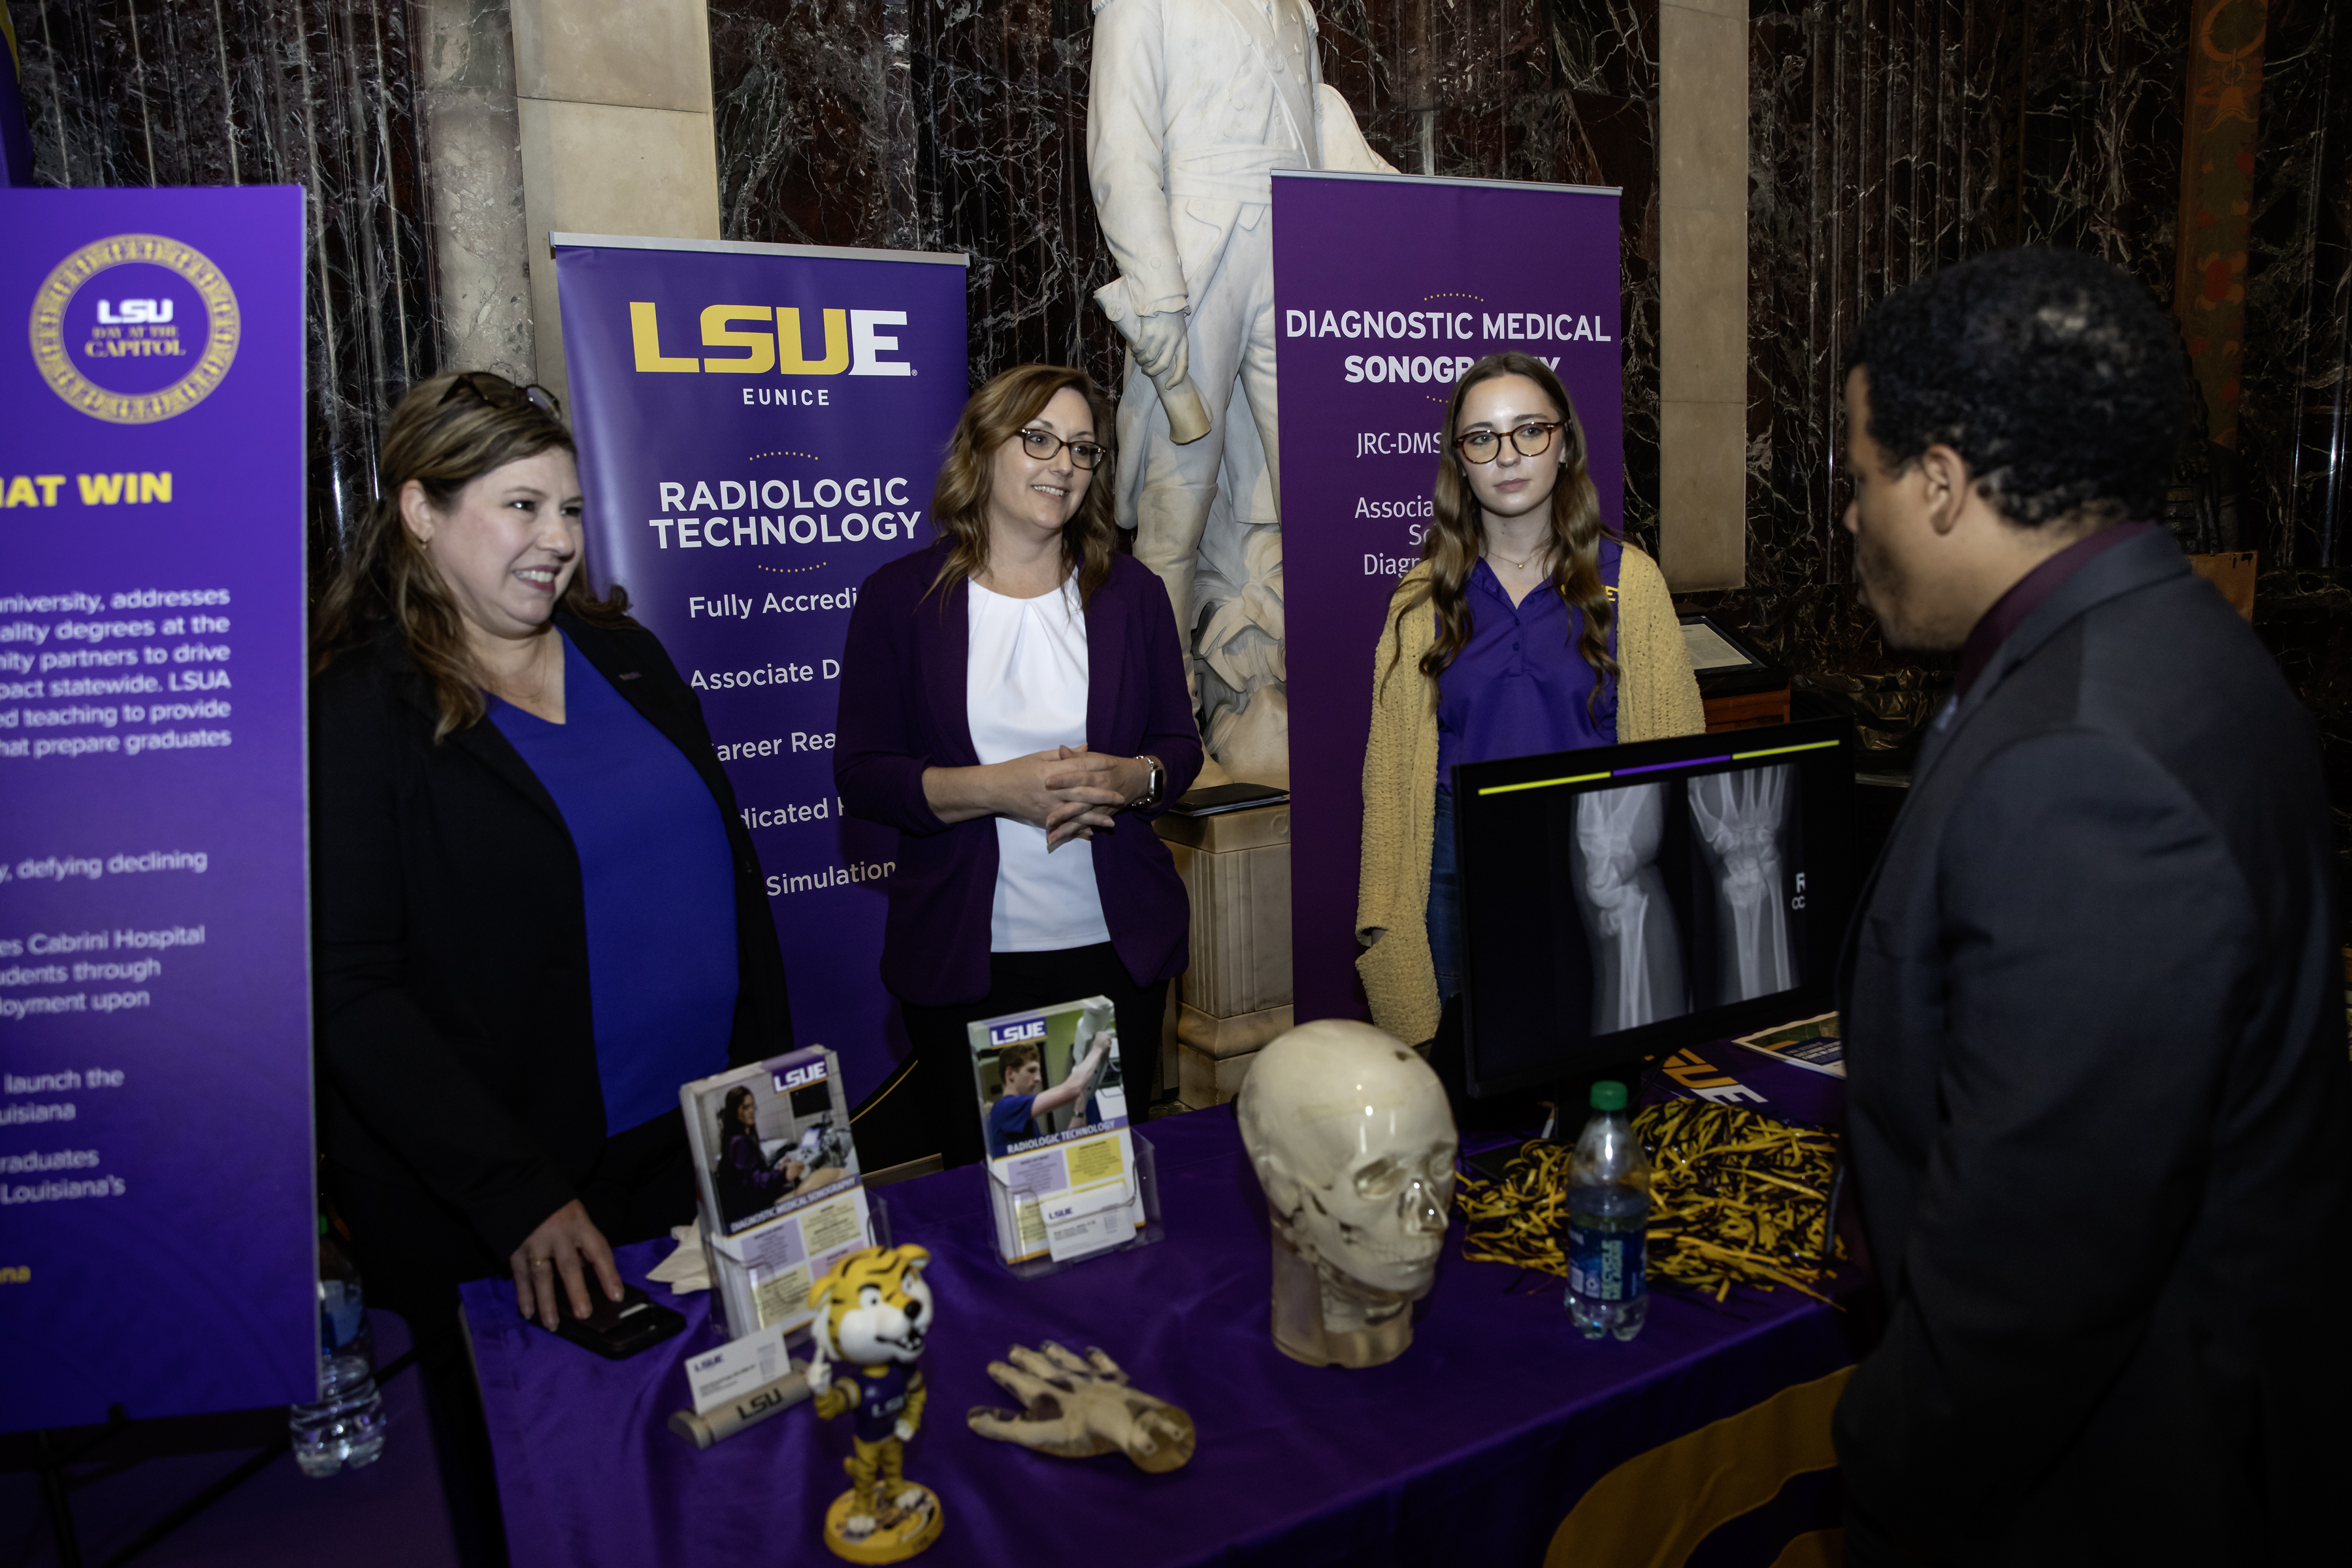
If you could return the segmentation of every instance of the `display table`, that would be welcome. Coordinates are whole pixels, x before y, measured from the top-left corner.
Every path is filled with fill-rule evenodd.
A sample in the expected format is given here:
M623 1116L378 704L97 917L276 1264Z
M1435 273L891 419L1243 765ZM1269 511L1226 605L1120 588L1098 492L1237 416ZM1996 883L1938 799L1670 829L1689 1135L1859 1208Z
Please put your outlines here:
M1282 1357L1269 1339L1268 1223L1229 1107L1152 1122L1167 1240L1024 1284L994 1262L977 1165L884 1189L896 1240L926 1247L940 1319L922 1363L931 1398L906 1469L941 1496L946 1531L922 1563L1069 1564L1538 1563L1590 1489L1577 1528L1624 1543L1623 1496L1612 1522L1598 1504L1634 1492L1661 1531L1706 1512L1705 1489L1744 1464L1756 1508L1709 1542L1708 1563L1811 1561L1790 1540L1835 1521L1822 1426L1847 1351L1832 1310L1790 1291L1717 1305L1662 1295L1634 1342L1586 1342L1566 1320L1559 1281L1461 1259L1458 1220L1407 1355L1367 1372L1308 1368ZM818 1521L846 1483L847 1419L821 1423L804 1404L702 1452L666 1429L668 1414L688 1404L682 1359L715 1344L707 1292L681 1298L649 1288L688 1316L687 1334L626 1363L611 1363L517 1319L511 1284L487 1280L465 1289L515 1568L826 1563ZM1152 1478L1118 1456L1054 1459L971 1435L963 1423L970 1406L1015 1405L984 1373L987 1360L1046 1339L1108 1351L1141 1386L1193 1414L1200 1447L1186 1469ZM623 1272L636 1282L670 1247L667 1241L624 1249ZM1779 1424L1743 1425L1759 1406ZM1594 1483L1640 1456L1609 1488Z

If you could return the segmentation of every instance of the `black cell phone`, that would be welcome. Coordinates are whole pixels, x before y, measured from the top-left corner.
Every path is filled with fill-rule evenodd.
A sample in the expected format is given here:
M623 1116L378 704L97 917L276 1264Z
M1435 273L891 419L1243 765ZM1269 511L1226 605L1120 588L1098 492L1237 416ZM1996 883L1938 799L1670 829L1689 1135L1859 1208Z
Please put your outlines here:
M1168 807L1170 814L1191 817L1205 816L1283 802L1288 798L1286 792L1269 786L1244 782L1193 790L1180 797Z
M559 1325L556 1333L612 1361L625 1359L681 1332L687 1324L683 1316L674 1310L656 1304L639 1286L625 1285L621 1301L611 1301L591 1274L584 1283L593 1309L585 1320L572 1315L567 1292L558 1284Z

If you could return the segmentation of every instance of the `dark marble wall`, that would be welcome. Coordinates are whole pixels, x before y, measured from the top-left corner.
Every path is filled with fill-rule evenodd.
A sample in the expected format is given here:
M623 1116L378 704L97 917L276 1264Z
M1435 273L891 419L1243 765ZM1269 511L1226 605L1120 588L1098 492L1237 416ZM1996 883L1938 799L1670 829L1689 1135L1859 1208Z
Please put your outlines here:
M724 233L733 238L961 250L971 254L971 343L975 380L1029 359L1082 363L1108 386L1118 384L1118 342L1089 295L1115 274L1095 224L1084 159L1091 14L1085 0L712 0L710 20ZM1353 105L1373 147L1407 172L1623 185L1629 523L1654 535L1656 496L1656 0L1317 0L1324 72Z
M2352 12L2337 0L2270 0L2257 156L2253 178L2239 446L2244 510L2256 522L2265 568L2259 585L2255 626L2318 720L2341 847L2352 867ZM2352 910L2352 870L2347 870L2347 909Z
M1762 626L1803 614L1782 602L1847 584L1851 571L1835 518L1843 500L1832 458L1839 359L1857 312L1913 278L1961 257L2017 244L2062 243L2101 254L2137 274L2168 307L2173 290L2189 13L2172 0L2083 0L2062 5L2019 0L1759 0L1751 19L1751 452L1749 580ZM2352 293L2352 21L2323 0L2273 0L2260 109L2240 459L2216 480L2240 506L2236 536L2210 542L2256 548L2281 567L2352 567L2352 469L2346 465L2347 293Z
M396 393L434 368L436 307L411 85L407 11L395 0L217 0L217 4L136 4L134 0L5 0L21 52L37 183L50 186L299 184L308 191L309 466L314 561L329 560L344 525L370 502L377 430Z
M1853 595L1849 548L1836 520L1846 499L1835 458L1842 354L1857 314L1879 297L1952 259L2015 244L2049 243L2084 247L2135 272L2168 308L2174 289L2189 10L2176 0L1758 0L1751 12L1750 442L1748 591L1713 598L1829 702L1856 713L1872 742L1895 751L1948 684L1949 661L1890 655ZM2259 114L2238 452L2190 446L2177 478L2172 521L2197 548L2259 548L2264 560L2256 626L2321 721L2338 812L2352 844L2352 605L2340 585L2352 560L2352 15L2326 0L2272 0ZM2209 487L2213 501L2200 523L2195 495Z
M1777 5L1759 0L1750 23L1750 455L1748 581L1759 624L1799 637L1787 650L1801 662L1853 662L1870 650L1834 644L1851 632L1849 544L1836 523L1844 498L1833 456L1840 412L1841 361L1858 314L1878 298L1961 257L2020 244L2059 243L2095 252L2138 274L2168 306L2173 288L2187 10L2171 0L2096 0L2063 6L2027 0L1823 0Z
M2270 0L2252 205L2240 441L2246 506L2269 563L2352 573L2352 10L2336 0ZM2291 580L2274 585L2279 592L2294 592Z

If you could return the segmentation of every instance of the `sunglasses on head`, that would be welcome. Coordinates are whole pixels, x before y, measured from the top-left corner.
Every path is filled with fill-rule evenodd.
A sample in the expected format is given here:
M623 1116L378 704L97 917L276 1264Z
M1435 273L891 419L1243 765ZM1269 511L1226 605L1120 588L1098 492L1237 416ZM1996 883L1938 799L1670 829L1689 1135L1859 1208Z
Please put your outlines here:
M439 403L444 406L463 389L496 408L508 408L525 402L557 418L562 418L560 400L549 390L535 383L519 386L503 377L488 373L470 372L455 374Z

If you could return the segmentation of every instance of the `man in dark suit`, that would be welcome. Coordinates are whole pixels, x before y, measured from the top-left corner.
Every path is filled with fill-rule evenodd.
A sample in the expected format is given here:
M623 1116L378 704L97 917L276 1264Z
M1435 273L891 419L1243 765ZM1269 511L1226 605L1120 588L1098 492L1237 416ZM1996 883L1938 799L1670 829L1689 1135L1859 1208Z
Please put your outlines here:
M2352 1474L2352 1357L2342 1325L2352 1236L2352 1113L2325 798L2313 725L2253 636L2152 522L2193 403L2176 332L2138 283L2091 257L2043 248L1985 256L1944 270L1879 303L1858 329L1846 383L1856 570L1890 646L1961 652L1956 689L1927 734L1906 805L1860 905L1840 977L1849 1059L1849 1160L1887 1310L1884 1338L1853 1373L1836 1416L1852 1563L2342 1563L2348 1532L2337 1502Z

